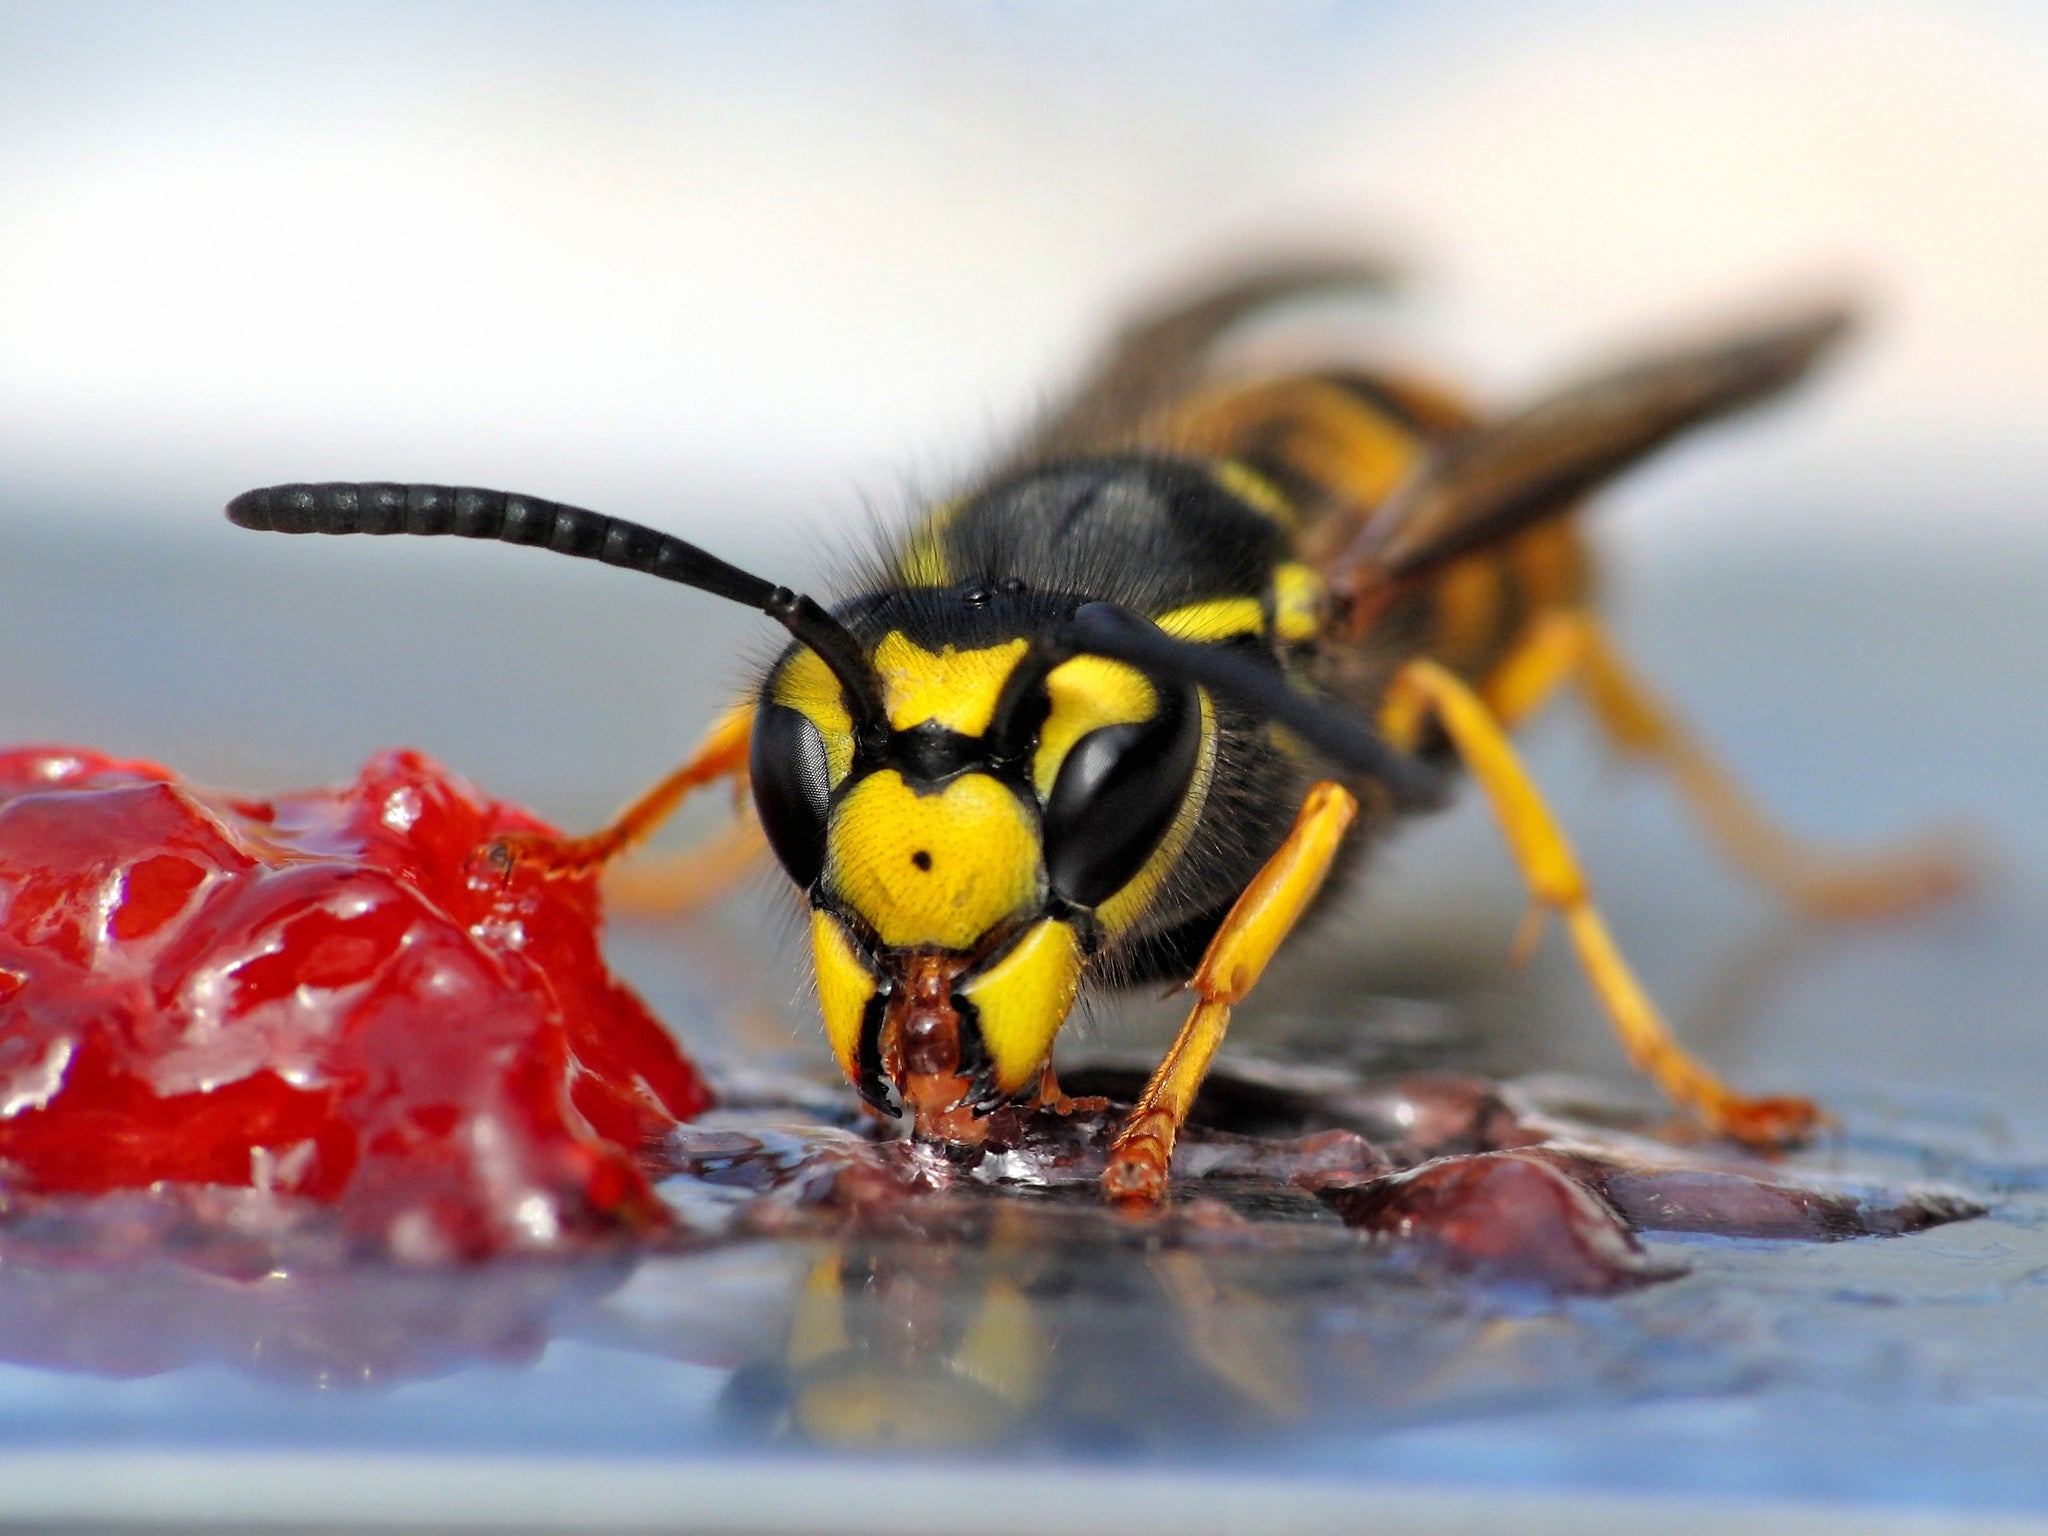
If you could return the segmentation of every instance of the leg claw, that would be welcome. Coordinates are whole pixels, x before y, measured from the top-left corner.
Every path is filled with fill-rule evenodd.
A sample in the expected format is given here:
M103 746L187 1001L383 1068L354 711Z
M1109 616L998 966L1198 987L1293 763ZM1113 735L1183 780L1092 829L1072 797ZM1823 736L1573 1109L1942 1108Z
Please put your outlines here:
M501 886L509 886L519 861L518 853L505 840L501 839L478 846L469 858L471 877L497 881Z
M1157 1135L1148 1132L1121 1136L1114 1146L1102 1177L1102 1188L1109 1199L1126 1207L1154 1207L1164 1202L1169 1184L1169 1153Z
M1831 1117L1813 1101L1792 1095L1736 1100L1722 1107L1714 1117L1712 1129L1753 1149L1769 1151L1792 1150L1809 1144L1822 1130L1835 1125Z
M480 847L473 856L474 863L484 871L509 885L515 872L523 869L547 880L587 876L602 864L605 854L592 850L587 839L570 839L544 833L507 833Z

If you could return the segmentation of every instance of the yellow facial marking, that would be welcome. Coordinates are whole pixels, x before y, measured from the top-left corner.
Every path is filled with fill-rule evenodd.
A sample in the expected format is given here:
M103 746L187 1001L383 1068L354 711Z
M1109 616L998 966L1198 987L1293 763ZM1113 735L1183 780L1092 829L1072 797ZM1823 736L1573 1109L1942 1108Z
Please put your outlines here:
M800 1378L792 1407L793 1422L806 1440L843 1449L901 1454L906 1450L962 1450L997 1442L1016 1418L1018 1408L952 1367L949 1361L915 1354L908 1363L899 1358L901 1348L877 1350L868 1343L820 1364Z
M813 909L812 923L817 985L826 1034L834 1054L850 1082L859 1077L858 1044L864 1012L877 991L878 981L842 924L825 911Z
M838 802L828 830L825 876L828 887L872 925L881 942L892 947L932 946L958 951L971 949L1004 919L1037 904L1044 889L1041 852L1035 823L1011 791L987 774L965 773L931 794L914 792L895 769L884 769L864 777Z
M1236 597L1203 601L1172 610L1154 620L1164 632L1176 638L1193 642L1210 642L1263 631L1265 620L1263 604L1255 597Z
M989 970L957 986L955 994L973 1005L993 1065L996 1083L1006 1094L1018 1092L1034 1080L1050 1054L1053 1040L1072 1008L1081 977L1083 956L1075 929L1065 923L1048 918L1037 924Z
M1150 718L1158 707L1156 691L1142 673L1124 663L1083 655L1055 667L1046 677L1050 707L1033 761L1033 780L1041 799L1049 795L1065 757L1082 736L1102 726L1139 722Z
M792 1414L804 1436L840 1447L886 1449L965 1447L994 1441L1042 1392L1052 1346L1028 1296L1016 1282L999 1274L982 1282L974 1312L954 1343L938 1326L952 1317L926 1316L903 1298L917 1296L918 1287L873 1286L864 1269L852 1278L842 1257L834 1253L814 1265L797 1304L786 1351L795 1386ZM915 1262L884 1273L915 1278ZM849 1297L858 1309L849 1319Z
M815 651L799 647L777 673L769 694L772 701L798 711L819 729L824 746L830 783L836 787L850 769L854 747L851 721L839 681Z
M1272 482L1240 460L1224 459L1214 465L1212 472L1218 484L1258 512L1285 527L1292 528L1298 523L1298 511Z
M1312 639L1322 631L1327 617L1327 590L1323 581L1309 566L1296 562L1288 562L1275 567L1273 582L1276 637L1282 642L1292 644Z
M995 647L962 651L947 645L935 654L893 631L875 648L874 659L891 725L902 731L929 721L971 737L986 731L1002 687L1029 645L1022 637Z

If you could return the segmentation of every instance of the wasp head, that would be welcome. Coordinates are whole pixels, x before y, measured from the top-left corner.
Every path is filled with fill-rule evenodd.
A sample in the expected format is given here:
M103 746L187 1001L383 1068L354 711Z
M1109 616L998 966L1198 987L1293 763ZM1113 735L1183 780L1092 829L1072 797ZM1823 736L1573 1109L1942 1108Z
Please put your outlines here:
M871 700L850 699L842 675L799 646L784 654L757 701L751 764L753 790L771 846L810 900L819 989L828 1035L843 1068L870 1103L890 1114L908 1107L918 1136L951 1143L978 1142L988 1110L1034 1092L1096 947L1143 903L1135 888L1152 880L1191 790L1205 735L1195 688L1098 655L1061 656L1040 643L1079 603L985 580L950 589L895 593L841 610L850 632L860 635L874 683Z

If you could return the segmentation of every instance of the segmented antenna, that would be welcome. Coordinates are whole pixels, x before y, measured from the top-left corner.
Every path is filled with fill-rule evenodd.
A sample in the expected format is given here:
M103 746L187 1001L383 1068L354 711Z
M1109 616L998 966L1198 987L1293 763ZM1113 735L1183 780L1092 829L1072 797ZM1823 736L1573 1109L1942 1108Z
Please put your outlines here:
M812 599L748 573L683 540L633 522L542 499L478 488L396 483L322 483L273 486L239 494L226 508L229 521L247 529L287 533L454 536L532 546L642 572L702 590L763 612L823 659L842 685L857 733L872 734L884 718L878 690L861 646L843 626Z

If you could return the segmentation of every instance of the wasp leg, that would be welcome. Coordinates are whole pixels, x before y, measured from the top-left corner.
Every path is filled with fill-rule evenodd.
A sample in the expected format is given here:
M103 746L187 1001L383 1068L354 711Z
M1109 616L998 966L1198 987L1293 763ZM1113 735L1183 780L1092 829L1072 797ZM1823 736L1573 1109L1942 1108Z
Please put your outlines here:
M1796 1145L1809 1137L1825 1117L1814 1103L1797 1097L1748 1098L1737 1094L1677 1042L1626 963L1596 907L1572 849L1516 755L1502 727L1476 692L1440 665L1423 658L1408 663L1396 677L1394 692L1424 701L1451 740L1464 763L1484 791L1534 901L1562 915L1584 969L1631 1061L1670 1098L1717 1132L1758 1147Z
M1325 781L1312 786L1286 839L1237 900L1219 928L1188 986L1199 999L1114 1143L1102 1182L1109 1197L1133 1205L1154 1204L1164 1198L1174 1142L1226 1031L1233 1006L1251 991L1275 952L1319 891L1358 808L1356 798L1340 785Z
M1034 1106L1060 1116L1067 1116L1080 1112L1107 1109L1109 1102L1106 1097L1097 1096L1071 1097L1062 1090L1056 1076L1052 1062L1048 1060L1042 1067Z
M605 871L604 885L607 907L611 913L645 917L676 916L700 910L725 897L753 867L767 846L758 821L746 814L723 830L696 843L660 857L630 859Z
M1808 915L1831 920L1886 918L1917 910L1967 888L1975 874L1966 853L1925 843L1866 855L1844 854L1814 846L1778 825L1631 669L1591 615L1574 611L1549 614L1482 691L1497 718L1510 726L1534 712L1559 686L1580 682L1604 735L1618 752L1654 763L1668 773L1708 838L1732 866Z
M588 874L650 837L693 790L727 777L742 778L747 774L753 706L741 705L720 718L689 760L630 803L610 823L593 833L573 838L547 834L509 834L492 841L482 855L490 865L507 873L516 865L531 867L547 879Z

